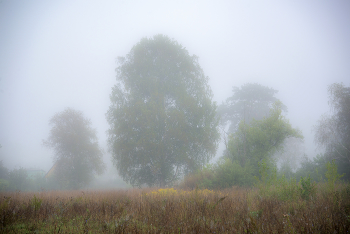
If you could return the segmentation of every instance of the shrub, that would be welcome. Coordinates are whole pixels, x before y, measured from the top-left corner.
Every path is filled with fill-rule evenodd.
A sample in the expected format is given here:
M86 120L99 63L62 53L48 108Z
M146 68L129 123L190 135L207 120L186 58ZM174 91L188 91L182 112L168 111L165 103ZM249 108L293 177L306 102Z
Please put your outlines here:
M9 187L9 184L8 180L2 179L0 179L0 192L7 191Z
M250 172L251 172L250 164L246 163L245 167L243 167L238 163L236 161L232 161L229 159L224 159L218 163L215 169L215 187L220 189L229 188L230 188L234 186L239 186L243 187L250 186L252 185L254 181L254 177L253 176Z
M15 191L16 190L26 190L28 186L27 172L25 169L21 168L19 169L13 169L11 172L10 171L8 176L9 180L9 190Z
M334 192L335 188L335 184L340 180L340 178L344 176L344 173L343 175L339 175L337 171L337 166L335 162L335 160L334 160L330 163L329 161L326 165L327 170L325 174L328 181L328 188L329 192Z
M311 180L310 175L306 178L307 177L301 177L299 184L300 184L300 188L299 189L301 198L306 199L304 200L309 200L311 196L312 197L315 196L316 192L316 184Z
M191 189L199 188L202 189L207 188L211 188L215 187L215 177L213 169L213 165L209 164L206 166L201 170L199 170L195 173L185 176L184 180L179 184L178 188Z
M284 175L279 179L278 178L277 189L277 196L279 200L286 201L294 201L298 200L299 196L298 184L295 178L286 179Z

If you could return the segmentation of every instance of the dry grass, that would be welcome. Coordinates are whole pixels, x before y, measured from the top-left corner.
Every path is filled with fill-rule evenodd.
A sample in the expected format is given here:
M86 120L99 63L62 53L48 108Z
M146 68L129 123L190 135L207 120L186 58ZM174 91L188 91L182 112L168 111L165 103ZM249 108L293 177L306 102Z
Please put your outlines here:
M272 197L260 197L257 191L237 188L223 191L197 190L187 191L182 190L166 189L161 190L153 189L114 191L60 191L33 193L2 193L0 199L0 232L5 233L159 233L347 233L350 229L350 195L349 187L343 186L338 192L330 193L320 190L315 197L307 201L301 199L290 201L281 201Z

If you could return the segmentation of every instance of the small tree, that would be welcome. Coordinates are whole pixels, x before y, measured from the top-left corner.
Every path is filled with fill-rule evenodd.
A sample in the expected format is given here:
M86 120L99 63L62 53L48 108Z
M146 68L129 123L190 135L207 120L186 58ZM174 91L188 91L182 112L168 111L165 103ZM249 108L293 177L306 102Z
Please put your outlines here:
M50 123L52 126L48 139L44 141L44 145L54 149L55 153L53 160L56 165L54 173L62 188L71 189L79 189L89 184L93 178L93 173L101 174L104 170L104 164L102 160L103 153L98 144L95 130L90 127L91 123L88 119L84 118L82 112L68 108L61 112L56 114L51 118Z
M288 120L285 119L281 114L281 102L276 102L270 112L269 117L266 117L261 120L253 120L249 126L243 122L240 123L238 131L231 136L228 148L229 152L228 157L237 162L244 168L249 163L253 169L253 175L258 176L259 174L259 164L265 159L268 167L272 168L276 165L271 165L274 153L278 150L281 150L285 139L292 137L303 138L303 137L300 131L292 128Z
M326 171L325 175L328 181L328 187L329 191L334 192L335 186L335 184L345 175L339 175L337 169L337 165L335 164L335 160L332 160L332 162L327 162L326 167L327 167L327 171Z

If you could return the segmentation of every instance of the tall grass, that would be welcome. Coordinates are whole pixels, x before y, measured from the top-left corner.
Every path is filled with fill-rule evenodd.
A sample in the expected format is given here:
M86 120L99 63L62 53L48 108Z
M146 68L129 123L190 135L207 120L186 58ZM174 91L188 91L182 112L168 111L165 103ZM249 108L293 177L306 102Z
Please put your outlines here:
M278 179L276 170L269 171L268 165L263 162L260 168L261 177L256 179L255 187L247 189L235 187L229 189L209 190L198 186L198 180L202 186L207 185L213 186L211 178L212 174L209 168L202 173L186 179L177 188L120 190L110 191L44 191L37 193L23 192L0 193L0 233L7 233L346 233L350 231L350 185L346 183L340 183L341 174L339 176L335 162L328 163L326 177L328 181L316 184L310 177L302 177L298 183L295 178L287 179L283 176Z
M328 184L317 184L316 193L307 200L298 195L292 199L288 199L275 190L262 196L259 189L245 189L235 188L217 191L196 189L192 190L168 189L152 189L108 191L46 191L38 193L1 193L0 202L0 232L5 233L135 233L294 233L345 233L350 231L350 186L346 184L339 184L334 187L334 191L329 191Z

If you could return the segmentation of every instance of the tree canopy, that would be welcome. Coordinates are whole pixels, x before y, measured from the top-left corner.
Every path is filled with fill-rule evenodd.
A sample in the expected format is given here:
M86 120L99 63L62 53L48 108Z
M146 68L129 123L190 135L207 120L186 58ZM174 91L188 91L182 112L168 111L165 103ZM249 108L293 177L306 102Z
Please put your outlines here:
M208 80L199 64L196 56L190 56L187 50L175 41L163 35L157 35L152 38L144 38L134 46L126 57L118 57L117 82L112 91L110 107L106 115L110 126L108 133L110 149L112 153L115 165L121 177L126 181L136 186L144 184L164 186L174 180L182 174L187 173L199 168L215 155L219 134L217 129L218 121L216 114L216 105L212 100L212 93L208 84Z
M270 110L269 116L259 120L252 120L249 125L241 121L238 129L235 133L231 135L228 146L228 150L229 152L228 157L237 162L243 167L250 165L253 171L252 171L254 175L258 175L259 171L259 165L263 160L272 163L274 153L278 150L281 150L285 139L291 137L304 138L299 130L292 128L288 120L281 115L282 109L282 105L280 102L276 102Z
M225 126L229 123L229 133L233 133L239 129L239 123L243 120L247 125L254 119L259 120L268 115L270 109L274 103L279 100L274 95L279 91L254 83L247 83L240 88L238 87L233 87L233 93L231 97L227 98L225 103L223 103L219 106L218 111L221 117L221 125ZM287 107L281 103L281 109L285 111L287 110Z
M317 145L325 149L326 157L330 160L335 159L338 163L340 172L347 172L346 179L350 179L350 173L348 173L350 166L350 87L345 87L344 84L334 83L328 87L329 99L329 104L331 108L331 115L323 115L315 127L315 141Z
M95 130L91 128L91 122L83 116L82 112L68 108L63 111L54 115L49 122L52 127L47 140L44 140L44 145L53 149L55 153L53 159L55 166L54 176L58 181L62 188L69 189L79 189L89 184L93 178L94 173L101 174L104 170L104 164L102 160L103 153L100 147L99 147Z

